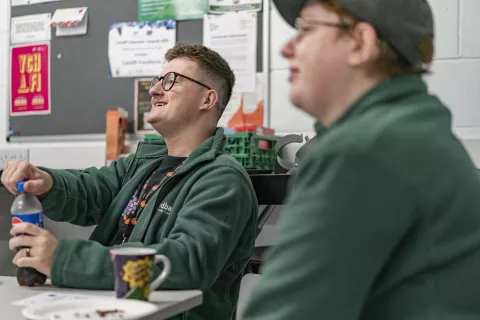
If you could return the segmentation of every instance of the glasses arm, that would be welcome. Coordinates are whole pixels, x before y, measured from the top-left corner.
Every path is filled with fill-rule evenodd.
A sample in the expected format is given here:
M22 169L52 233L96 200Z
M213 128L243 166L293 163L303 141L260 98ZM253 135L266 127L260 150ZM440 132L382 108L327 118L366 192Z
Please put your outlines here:
M208 89L209 90L213 89L209 86L187 76L181 75L183 74L175 73L176 76L180 76L187 79L200 85Z
M344 30L348 30L353 27L351 26L353 25L343 22L339 23L324 21L320 21L316 20L310 21L311 20L307 21L307 24L321 26L325 26L339 28ZM295 27L298 31L300 29L303 22L302 18L297 18L295 21Z
M161 77L155 76L152 80L150 84L150 88L153 88L157 83L161 82L162 86L165 91L169 91L173 85L176 81L177 77L180 76L189 80L208 89L208 90L212 90L213 89L209 86L201 82L187 76L180 74L176 72L169 72L174 75L173 81L171 87L168 89L164 88L164 81L165 77L170 73L168 73L165 75Z

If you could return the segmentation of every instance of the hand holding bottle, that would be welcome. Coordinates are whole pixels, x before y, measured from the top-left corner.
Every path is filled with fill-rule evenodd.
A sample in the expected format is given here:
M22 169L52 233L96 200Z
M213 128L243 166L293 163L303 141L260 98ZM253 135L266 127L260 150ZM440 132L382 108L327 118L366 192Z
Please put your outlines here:
M49 174L26 161L12 160L7 163L1 177L2 184L14 195L18 194L17 189L17 183L25 180L24 191L39 197L43 197L47 195L52 188L53 184L53 179Z

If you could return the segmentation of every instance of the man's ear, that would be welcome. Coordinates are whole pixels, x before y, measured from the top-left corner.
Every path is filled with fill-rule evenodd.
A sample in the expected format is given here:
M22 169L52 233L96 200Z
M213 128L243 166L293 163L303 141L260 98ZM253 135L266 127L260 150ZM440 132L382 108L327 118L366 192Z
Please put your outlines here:
M358 22L355 26L351 32L351 36L354 40L352 49L348 58L348 64L354 68L363 65L371 63L377 59L379 53L377 43L377 34L374 28L370 24L363 22Z
M204 100L202 105L200 106L200 110L209 110L215 107L216 104L218 100L218 95L216 91L212 89L213 90L208 90L207 94L204 96Z

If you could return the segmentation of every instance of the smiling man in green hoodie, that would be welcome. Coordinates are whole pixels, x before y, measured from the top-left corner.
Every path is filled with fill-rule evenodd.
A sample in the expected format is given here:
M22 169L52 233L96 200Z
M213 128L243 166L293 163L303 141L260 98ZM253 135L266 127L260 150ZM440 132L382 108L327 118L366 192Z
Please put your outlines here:
M9 162L2 175L2 183L14 194L17 181L26 180L25 191L35 194L41 199L45 214L54 221L66 221L81 226L98 225L88 240L58 240L48 231L27 223L14 225L11 234L30 234L12 238L9 248L31 247L18 251L13 262L20 267L31 267L50 277L54 285L90 289L114 289L113 267L109 254L110 247L149 247L168 257L172 263L172 272L160 289L201 289L204 293L202 305L182 315L182 319L230 319L234 316L242 275L254 247L258 204L248 175L238 162L223 151L225 139L222 129L215 127L230 98L235 78L227 62L215 52L203 46L178 44L166 54L166 65L159 77L155 77L151 84L152 108L147 120L164 139L158 142L140 142L136 153L100 169L92 168L80 171L38 168L28 162ZM154 266L154 277L162 271L159 267Z
M477 170L460 142L452 132L451 112L437 98L429 93L421 75L428 71L433 55L433 16L427 0L274 0L278 10L288 23L297 27L298 34L284 45L282 55L290 61L290 100L297 106L318 120L318 135L303 158L293 178L287 203L279 224L277 243L266 259L261 278L244 315L244 320L472 320L480 318L480 180Z

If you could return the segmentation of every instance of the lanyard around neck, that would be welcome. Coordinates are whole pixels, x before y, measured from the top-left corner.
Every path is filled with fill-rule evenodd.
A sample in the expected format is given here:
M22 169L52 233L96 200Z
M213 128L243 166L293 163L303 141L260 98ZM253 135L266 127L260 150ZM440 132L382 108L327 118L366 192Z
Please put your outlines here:
M126 242L129 238L132 232L135 225L132 222L133 218L138 220L138 218L146 206L148 200L154 192L159 190L164 185L167 180L173 176L182 165L183 165L184 161L182 161L179 165L175 167L173 171L168 171L159 183L151 187L147 194L147 188L148 184L157 171L155 170L151 173L149 178L143 183L142 189L137 201L139 203L136 211L134 216L128 222L126 231L123 233L123 237L122 244ZM143 201L145 201L145 204L142 208L140 204Z

